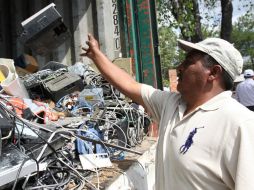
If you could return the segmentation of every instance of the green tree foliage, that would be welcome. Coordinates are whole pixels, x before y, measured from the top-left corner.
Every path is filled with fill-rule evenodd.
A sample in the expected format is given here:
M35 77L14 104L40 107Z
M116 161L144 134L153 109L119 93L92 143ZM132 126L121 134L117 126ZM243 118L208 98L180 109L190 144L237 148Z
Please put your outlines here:
M232 40L234 44L240 51L245 58L246 56L246 60L245 67L254 69L254 14L251 13L253 12L248 12L243 16L239 17L236 23L233 25Z
M162 78L168 80L167 69L175 67L175 63L180 62L178 58L183 57L183 53L175 49L174 45L177 46L176 41L176 36L172 34L172 31L177 31L176 34L179 38L194 42L199 41L207 37L219 37L235 43L236 47L239 48L244 56L250 56L254 68L253 57L254 46L253 39L254 39L253 34L249 29L253 29L253 17L243 18L238 20L237 25L232 26L232 9L245 9L249 15L253 12L254 0L238 0L239 7L232 7L232 0L157 0L158 11L159 35L160 51L162 67ZM231 32L233 27L233 33Z
M250 11L253 6L254 2L253 0L238 0L239 7L233 7L232 0L157 0L158 8L158 20L161 25L166 25L179 30L180 35L181 38L189 41L196 42L202 40L204 36L203 32L204 28L208 28L212 33L215 31L219 32L221 38L226 40L231 41L232 25L232 17L233 9L244 9Z
M163 82L164 86L168 86L168 69L171 69L176 67L178 59L177 48L177 37L170 27L166 26L163 26L158 29L159 40L160 42L160 53L161 67Z
M199 5L197 0L156 0L158 1L159 23L162 25L166 25L168 26L179 30L183 39L188 40L195 42L200 41L202 38L201 27L200 19L201 19L199 12Z

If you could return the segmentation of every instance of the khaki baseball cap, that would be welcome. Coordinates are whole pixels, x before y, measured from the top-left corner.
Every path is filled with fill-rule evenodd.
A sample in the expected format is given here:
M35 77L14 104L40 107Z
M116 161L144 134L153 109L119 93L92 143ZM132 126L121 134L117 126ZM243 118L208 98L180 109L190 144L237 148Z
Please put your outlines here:
M231 77L234 80L241 74L243 65L243 59L240 52L230 43L222 39L218 38L209 38L197 43L193 43L186 41L182 40L178 40L178 44L181 49L188 52L194 49L198 50L202 52L206 53L215 59L224 69Z

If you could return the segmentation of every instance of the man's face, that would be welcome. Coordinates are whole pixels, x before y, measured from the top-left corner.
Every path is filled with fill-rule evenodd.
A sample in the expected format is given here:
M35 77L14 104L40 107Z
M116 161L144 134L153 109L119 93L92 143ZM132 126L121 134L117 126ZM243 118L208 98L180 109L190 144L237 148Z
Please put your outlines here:
M185 60L179 65L177 69L178 77L178 81L177 90L184 96L188 96L188 95L201 93L203 88L207 81L207 78L209 75L210 70L207 68L203 66L203 56L201 53L194 51L187 53Z

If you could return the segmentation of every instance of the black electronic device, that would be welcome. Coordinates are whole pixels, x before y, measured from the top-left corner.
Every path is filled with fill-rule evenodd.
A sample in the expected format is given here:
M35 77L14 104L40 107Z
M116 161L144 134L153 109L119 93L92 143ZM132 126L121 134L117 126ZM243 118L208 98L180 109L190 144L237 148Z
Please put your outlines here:
M28 92L31 99L37 99L44 100L49 98L51 97L47 97L47 94L45 89L44 88L43 83L44 79L45 79L51 75L54 75L55 72L49 69L45 69L47 70L42 70L32 74L25 75L22 79L24 85Z
M56 102L65 95L70 94L76 91L82 91L84 87L83 81L82 81L81 77L75 74L69 73L67 72L51 80L47 81L44 82L44 86L46 90L51 98L53 100Z
M70 36L70 32L64 23L62 17L55 8L55 4L51 2L51 4L47 6L24 21L21 24L24 30L20 36L19 40L25 45L30 48L36 53L40 55L44 55L50 52L56 48L60 45Z
M69 73L65 68L61 68L56 71L53 71L49 69L45 70L39 71L36 73L23 77L23 82L31 98L34 99L40 98L41 99L51 99L55 101L56 102L61 98L66 95L74 92L83 90L84 86L83 80L82 80L80 76L72 73Z

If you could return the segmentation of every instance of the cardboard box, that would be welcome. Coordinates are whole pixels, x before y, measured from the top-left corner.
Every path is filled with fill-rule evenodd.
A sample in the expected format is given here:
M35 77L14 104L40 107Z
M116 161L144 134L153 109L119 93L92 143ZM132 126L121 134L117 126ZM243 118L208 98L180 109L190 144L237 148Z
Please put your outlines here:
M29 72L33 73L38 71L38 64L35 58L32 56L25 54L24 54L26 65L25 70L29 71Z
M38 64L35 58L32 56L25 54L23 54L21 55L15 59L14 58L14 62L15 66L22 68L26 70L30 73L34 73L38 71Z
M133 67L131 58L117 58L119 59L115 59L113 62L114 64L118 66L124 70L129 74L134 77L135 75L133 72Z

